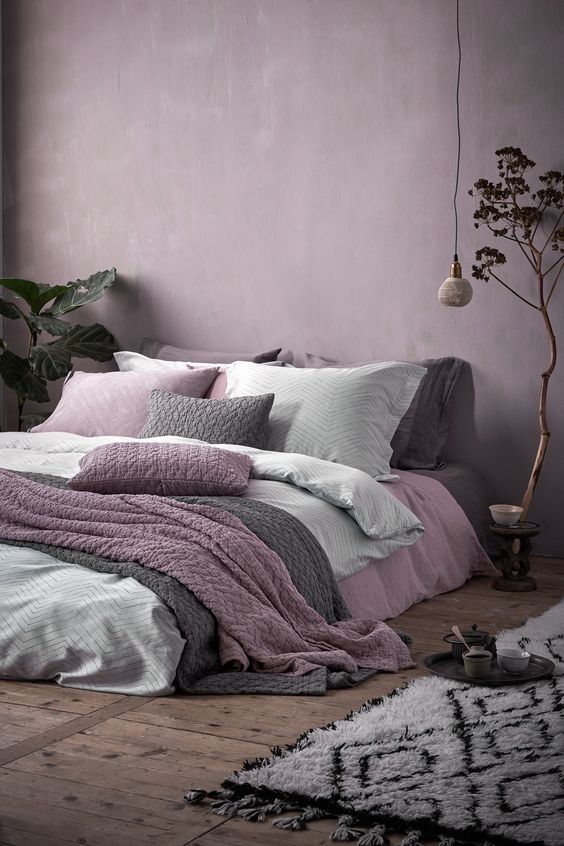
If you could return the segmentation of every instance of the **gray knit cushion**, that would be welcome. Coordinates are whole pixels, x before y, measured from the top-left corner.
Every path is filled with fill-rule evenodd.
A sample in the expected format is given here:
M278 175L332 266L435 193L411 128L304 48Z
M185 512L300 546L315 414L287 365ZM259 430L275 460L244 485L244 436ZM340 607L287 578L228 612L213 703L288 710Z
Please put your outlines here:
M266 394L255 396L244 396L226 399L201 399L193 400L167 391L155 390L151 393L148 416L140 437L145 438L171 435L202 440L211 443L229 443L260 448L264 448L266 441L268 420L275 394Z

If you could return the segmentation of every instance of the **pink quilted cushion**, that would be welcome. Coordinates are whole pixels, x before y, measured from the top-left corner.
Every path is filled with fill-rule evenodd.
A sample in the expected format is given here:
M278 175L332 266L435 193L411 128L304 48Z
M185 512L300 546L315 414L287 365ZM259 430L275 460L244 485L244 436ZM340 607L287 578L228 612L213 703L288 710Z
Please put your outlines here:
M189 496L240 495L246 490L251 468L251 460L249 456L204 445L151 443L115 443L101 446L92 450L80 460L80 470L68 483L70 488L105 494L116 494L120 493Z
M98 373L76 372L65 384L61 399L55 410L45 422L35 427L32 432L67 432L85 436L111 435L137 437L144 425L148 414L148 404L152 389L160 389L191 397L203 397L218 373L218 368L194 369L185 369Z

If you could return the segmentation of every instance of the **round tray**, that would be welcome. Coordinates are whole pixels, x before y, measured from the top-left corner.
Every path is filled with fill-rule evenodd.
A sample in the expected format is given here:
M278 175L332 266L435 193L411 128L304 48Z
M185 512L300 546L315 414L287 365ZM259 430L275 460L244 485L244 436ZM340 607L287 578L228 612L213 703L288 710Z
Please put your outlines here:
M434 674L460 682L485 686L500 686L521 684L551 676L555 666L552 661L536 654L532 654L526 670L519 674L509 674L498 667L497 663L494 658L488 677L480 678L471 678L466 675L464 665L455 660L450 652L441 652L428 655L422 662L428 670Z

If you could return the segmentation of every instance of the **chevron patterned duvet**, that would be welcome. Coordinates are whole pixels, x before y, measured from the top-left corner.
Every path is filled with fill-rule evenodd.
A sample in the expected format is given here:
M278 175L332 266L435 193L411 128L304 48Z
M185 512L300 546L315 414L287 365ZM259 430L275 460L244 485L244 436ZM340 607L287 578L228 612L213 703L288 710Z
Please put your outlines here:
M63 686L127 694L160 695L171 693L177 665L185 643L178 630L174 616L153 592L131 578L94 572L79 565L63 562L37 550L0 545L0 676L26 680L53 679Z

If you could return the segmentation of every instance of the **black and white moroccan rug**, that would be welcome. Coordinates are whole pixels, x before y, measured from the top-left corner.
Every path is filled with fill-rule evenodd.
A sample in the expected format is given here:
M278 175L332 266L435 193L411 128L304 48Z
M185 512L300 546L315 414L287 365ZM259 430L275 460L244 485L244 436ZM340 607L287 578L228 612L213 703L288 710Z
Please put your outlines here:
M521 643L531 651L551 658L557 664L554 678L530 684L499 688L465 685L434 677L418 679L390 696L367 703L341 721L306 732L292 747L272 750L272 757L247 764L223 783L223 790L211 793L195 790L185 796L187 803L212 798L215 812L261 823L273 816L275 827L298 831L315 819L337 817L333 841L358 841L358 846L384 846L386 832L404 832L403 846L416 846L427 836L440 837L444 846L468 843L534 846L564 846L564 601L520 628L498 636L505 645Z

